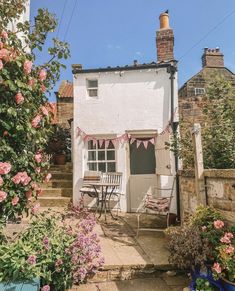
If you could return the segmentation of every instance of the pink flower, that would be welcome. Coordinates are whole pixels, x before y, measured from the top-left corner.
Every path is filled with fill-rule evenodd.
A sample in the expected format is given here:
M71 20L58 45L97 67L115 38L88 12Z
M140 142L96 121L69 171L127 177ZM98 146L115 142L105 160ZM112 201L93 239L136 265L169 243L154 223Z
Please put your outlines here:
M18 204L19 198L18 196L17 196L13 198L11 204L14 206Z
M39 211L40 207L40 203L36 203L32 208L31 210L32 214L35 214Z
M6 162L0 162L0 175L7 174L10 172L11 168L11 164Z
M50 180L52 176L51 173L48 173L45 178L44 181L44 182L48 183Z
M45 80L47 75L47 73L45 69L41 69L39 72L39 79L41 82Z
M39 115L37 115L32 121L31 123L32 127L36 128L40 122L41 120L41 116Z
M212 268L219 274L220 274L222 270L221 271L221 267L219 263L214 263L213 267Z
M41 84L40 88L42 93L44 93L46 90L46 88L44 84Z
M4 182L1 176L0 177L0 186L2 186Z
M223 227L224 226L224 222L220 220L216 220L215 222L214 220L214 227L217 229L219 229Z
M219 240L223 243L224 243L228 244L231 243L231 238L233 238L233 234L229 232L230 233L225 233L224 236Z
M28 60L27 59L24 63L24 71L26 74L30 74L32 69L32 61Z
M33 265L37 264L36 263L36 259L38 258L34 255L30 255L27 260L28 264Z
M3 68L3 63L1 59L0 60L0 70L4 69Z
M41 290L42 291L50 291L50 286L48 285L44 285Z
M16 104L18 105L24 101L24 97L23 96L21 93L22 92L18 92L15 97Z
M232 254L234 251L234 247L230 245L231 246L227 246L225 249L225 253L230 254Z
M6 49L4 48L0 50L0 59L2 59L6 61L9 59L10 52Z
M31 180L31 179L25 171L23 172L18 172L14 177L13 176L11 180L15 183L13 184L20 184L20 183L25 186L28 185Z
M1 36L2 38L7 39L8 37L8 33L6 31L2 31Z
M27 200L31 200L32 195L32 191L30 190L26 192L25 195L27 199Z
M42 154L38 152L38 153L35 154L34 158L37 163L41 163L42 159Z
M58 267L62 265L63 263L62 259L57 259L56 263L55 261L55 266Z
M207 227L206 226L202 226L201 228L203 232L206 231Z
M46 107L44 106L41 107L42 113L46 116L50 115L49 114L49 113Z
M0 191L0 202L4 201L6 199L7 195L7 193L3 191Z
M31 78L33 79L31 79L28 81L28 85L31 87L33 87L35 83L35 79Z

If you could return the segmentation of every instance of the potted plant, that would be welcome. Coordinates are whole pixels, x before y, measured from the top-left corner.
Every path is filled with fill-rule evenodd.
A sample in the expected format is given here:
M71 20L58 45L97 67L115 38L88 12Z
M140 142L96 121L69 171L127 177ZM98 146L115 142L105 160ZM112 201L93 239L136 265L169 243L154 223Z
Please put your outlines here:
M60 125L56 124L54 124L50 135L48 144L47 153L52 154L53 156L54 163L58 165L64 165L69 159L71 155L71 137L70 130L65 128Z

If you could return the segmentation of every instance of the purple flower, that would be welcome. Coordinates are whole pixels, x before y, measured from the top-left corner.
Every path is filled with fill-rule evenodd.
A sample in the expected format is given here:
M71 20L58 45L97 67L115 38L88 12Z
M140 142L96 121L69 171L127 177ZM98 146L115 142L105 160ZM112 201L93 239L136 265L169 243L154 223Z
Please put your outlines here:
M85 279L87 272L87 270L83 267L82 267L78 269L78 274L80 278L81 282L82 281Z
M28 264L33 265L37 264L36 263L36 259L38 258L34 255L30 255L27 260Z
M44 285L41 290L42 291L50 291L50 286L48 285Z

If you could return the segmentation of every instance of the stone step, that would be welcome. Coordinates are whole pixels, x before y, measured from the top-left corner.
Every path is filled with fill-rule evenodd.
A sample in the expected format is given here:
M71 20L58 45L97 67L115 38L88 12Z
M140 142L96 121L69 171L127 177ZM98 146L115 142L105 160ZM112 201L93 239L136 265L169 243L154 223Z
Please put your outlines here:
M71 198L67 197L56 197L51 196L47 197L39 197L39 200L38 198L41 207L67 207L71 201Z
M42 188L43 192L43 196L46 197L72 197L73 189L71 188Z
M67 164L65 165L51 165L50 168L52 170L72 170L73 166L72 164Z
M68 180L72 180L73 178L73 177L72 173L62 172L64 173L60 172L55 172L57 173L52 173L52 179L57 179L55 180L61 179L66 180L64 179Z
M73 186L72 180L68 179L67 180L65 179L51 179L48 183L44 183L40 186L43 188L72 188Z

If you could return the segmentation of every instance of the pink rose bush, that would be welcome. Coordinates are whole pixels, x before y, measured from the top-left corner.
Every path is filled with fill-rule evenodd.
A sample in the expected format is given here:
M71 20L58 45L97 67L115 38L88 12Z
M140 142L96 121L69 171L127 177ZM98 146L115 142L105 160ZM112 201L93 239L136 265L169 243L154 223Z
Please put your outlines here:
M0 162L0 175L4 175L9 173L11 170L11 164L6 162Z
M32 69L32 61L28 60L27 59L24 63L24 71L26 74L30 74Z
M11 180L16 184L20 184L20 183L25 186L28 185L31 180L31 179L26 172L18 172Z
M13 198L11 203L12 203L13 206L17 205L19 201L19 197L17 196Z
M46 80L47 74L46 70L45 69L41 69L39 72L39 81L41 81L41 82L45 80Z
M0 202L4 201L7 197L7 193L3 191L0 190Z
M37 128L39 124L41 121L42 117L40 115L36 115L38 116L34 117L31 123L31 124L33 128Z
M24 102L24 98L22 94L20 93L22 92L18 92L15 97L16 104L18 105Z

